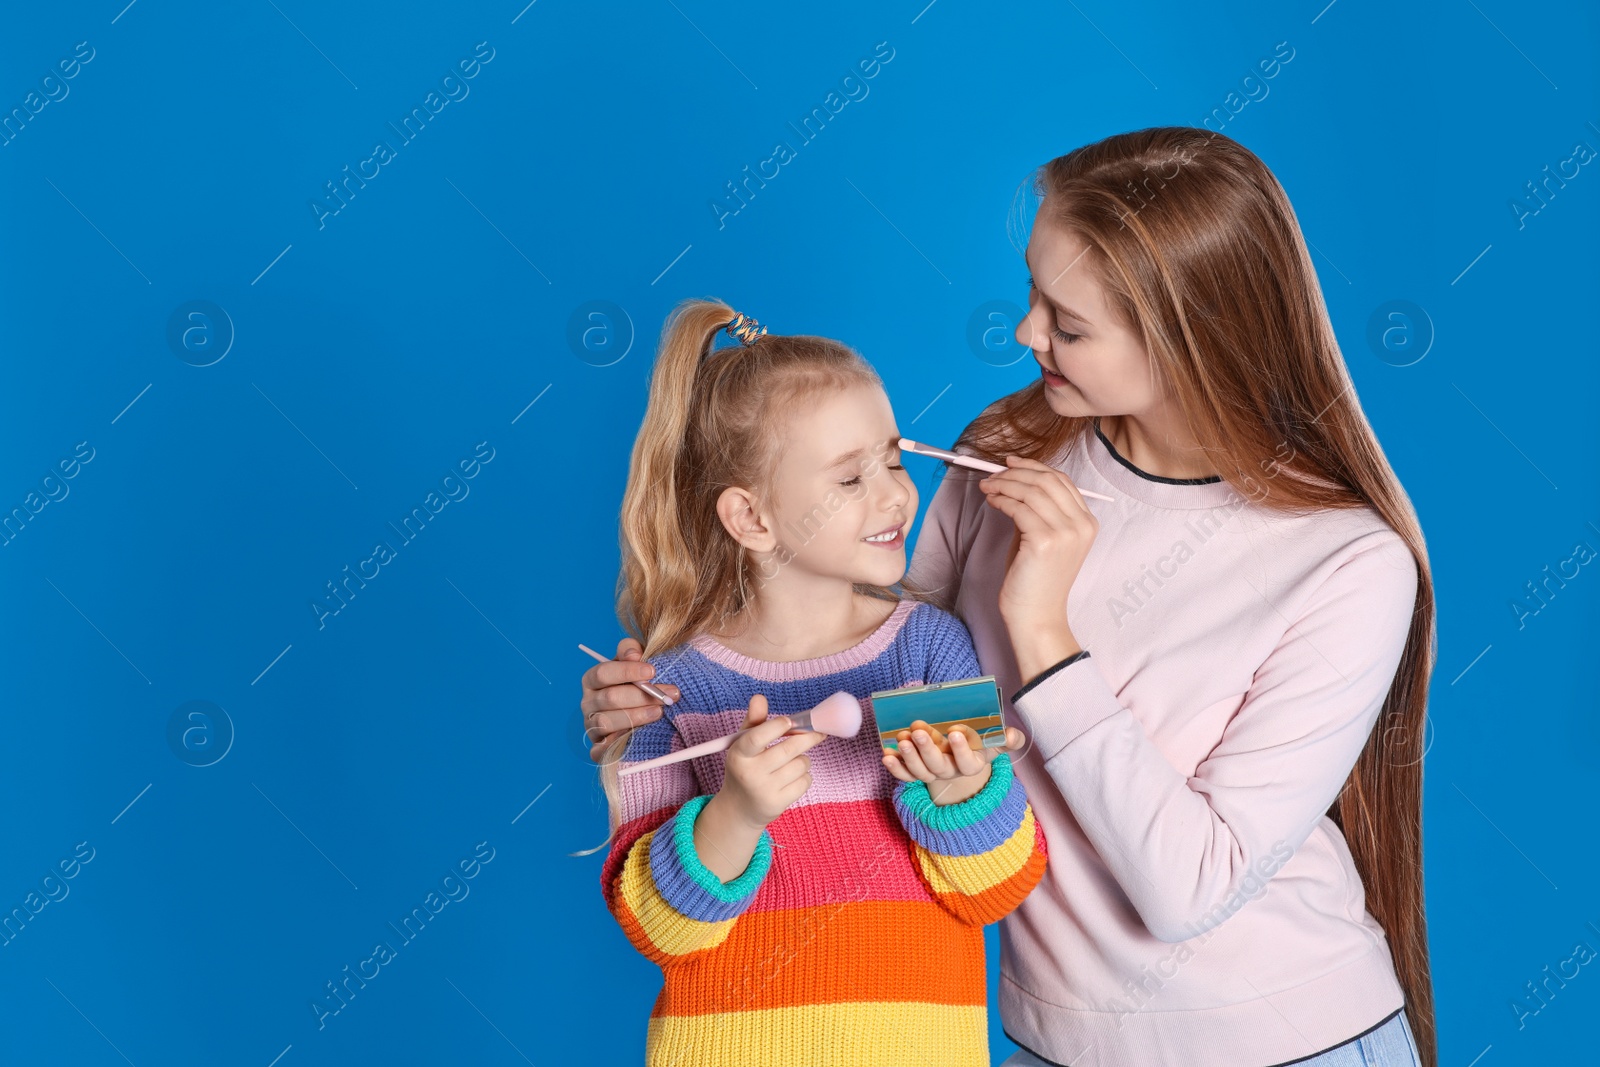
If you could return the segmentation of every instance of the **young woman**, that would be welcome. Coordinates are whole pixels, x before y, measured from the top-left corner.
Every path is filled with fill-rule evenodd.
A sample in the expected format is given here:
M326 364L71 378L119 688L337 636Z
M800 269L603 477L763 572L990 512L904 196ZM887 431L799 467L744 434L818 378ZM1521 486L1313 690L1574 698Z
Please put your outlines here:
M982 668L1000 677L1031 748L1014 763L1051 845L1046 879L1002 924L1001 1020L1021 1049L1007 1063L1236 1067L1436 1064L1422 881L1420 825L1422 731L1435 628L1432 585L1419 523L1356 401L1296 219L1284 191L1264 163L1232 139L1195 128L1155 128L1113 136L1048 162L1036 176L1040 202L1028 244L1029 312L1017 331L1040 365L1040 380L990 405L962 434L956 449L1006 463L1007 471L984 477L952 467L930 503L909 578L945 596L972 633ZM586 672L583 710L596 736L658 713L628 680L651 677L647 663L611 662ZM637 645L623 641L618 659L637 661ZM1078 486L1116 498L1085 501Z

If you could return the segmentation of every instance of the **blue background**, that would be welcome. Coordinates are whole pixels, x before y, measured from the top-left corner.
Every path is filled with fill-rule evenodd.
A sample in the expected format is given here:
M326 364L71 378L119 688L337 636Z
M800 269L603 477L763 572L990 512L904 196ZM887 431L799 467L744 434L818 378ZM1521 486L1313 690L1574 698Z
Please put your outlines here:
M841 337L879 366L907 434L947 443L986 402L1029 381L1032 362L970 341L975 312L1025 301L1025 268L1004 224L1017 185L1044 160L1119 130L1202 122L1284 40L1295 55L1221 130L1257 151L1291 194L1363 405L1421 514L1439 587L1440 629L1426 770L1426 877L1444 1063L1467 1067L1593 1057L1600 974L1588 965L1520 1028L1511 1003L1583 943L1600 950L1600 873L1594 831L1596 567L1588 564L1533 616L1511 608L1545 567L1600 547L1595 462L1596 165L1588 163L1520 227L1512 204L1581 142L1600 148L1594 8L1478 0L1417 8L1341 3L1178 5L1156 15L1114 4L810 3L779 12L706 0L315 5L293 0L217 4L117 1L10 8L0 43L0 111L16 108L84 40L94 57L0 148L0 316L5 328L0 509L62 489L0 549L6 691L0 908L13 909L84 840L94 857L0 952L0 1060L88 1064L637 1063L659 972L631 949L600 902L596 856L569 857L605 837L604 803L577 732L578 643L614 648L615 517L660 321L679 298L715 295L780 331ZM482 843L494 854L455 900L322 1030L308 1005ZM482 442L494 459L335 616L309 608ZM335 215L310 208L482 41L494 58ZM811 144L789 130L883 40L894 56ZM710 203L784 138L797 156L721 227ZM218 708L175 743L168 724L192 700ZM67 482L41 482L82 441L94 452ZM1373 317L1402 325L1387 345L1367 340ZM995 1061L1012 1050L991 1011ZM937 468L915 467L925 508ZM175 313L191 345L168 341ZM191 300L221 309L189 321Z

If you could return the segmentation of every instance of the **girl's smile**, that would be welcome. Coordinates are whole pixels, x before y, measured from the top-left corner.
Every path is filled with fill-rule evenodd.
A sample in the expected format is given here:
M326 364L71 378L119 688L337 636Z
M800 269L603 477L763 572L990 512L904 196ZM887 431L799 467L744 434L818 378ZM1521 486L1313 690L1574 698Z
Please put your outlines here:
M891 550L903 550L905 546L905 533L907 524L903 522L900 525L862 539L866 543L874 546ZM892 532L892 536L885 536Z

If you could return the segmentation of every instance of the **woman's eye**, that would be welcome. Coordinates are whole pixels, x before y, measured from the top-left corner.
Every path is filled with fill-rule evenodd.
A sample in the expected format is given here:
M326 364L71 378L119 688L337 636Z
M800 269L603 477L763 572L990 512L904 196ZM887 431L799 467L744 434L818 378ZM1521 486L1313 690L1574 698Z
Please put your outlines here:
M1052 328L1053 335L1064 343L1068 344L1072 344L1081 339L1082 335L1076 334L1069 334L1057 327ZM1034 280L1030 273L1027 277L1027 284L1031 294L1036 288Z
M860 483L861 478L859 475L846 481L839 483L842 486L851 486Z

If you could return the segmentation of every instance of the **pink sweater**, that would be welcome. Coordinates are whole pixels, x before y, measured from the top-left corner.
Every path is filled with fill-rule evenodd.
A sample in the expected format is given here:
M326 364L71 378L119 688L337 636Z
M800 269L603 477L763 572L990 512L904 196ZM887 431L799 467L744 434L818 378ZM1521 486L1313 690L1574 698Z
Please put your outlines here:
M1290 516L1255 506L1222 481L1177 483L1138 473L1092 430L1052 463L1078 485L1114 496L1115 503L1090 501L1100 530L1068 600L1067 616L1088 657L1048 670L1023 690L997 599L1014 524L985 501L973 471L948 467L915 545L909 576L935 588L951 587L984 669L1001 681L1008 717L1030 737L1030 750L1014 763L1051 845L1046 878L1001 925L1000 1013L1009 1037L1050 1061L1081 1067L1185 1063L1189 1067L1264 1067L1325 1051L1378 1023L1404 1003L1385 935L1369 912L1345 839L1326 816L1376 721L1404 645L1418 580L1414 561L1401 539L1369 509Z

